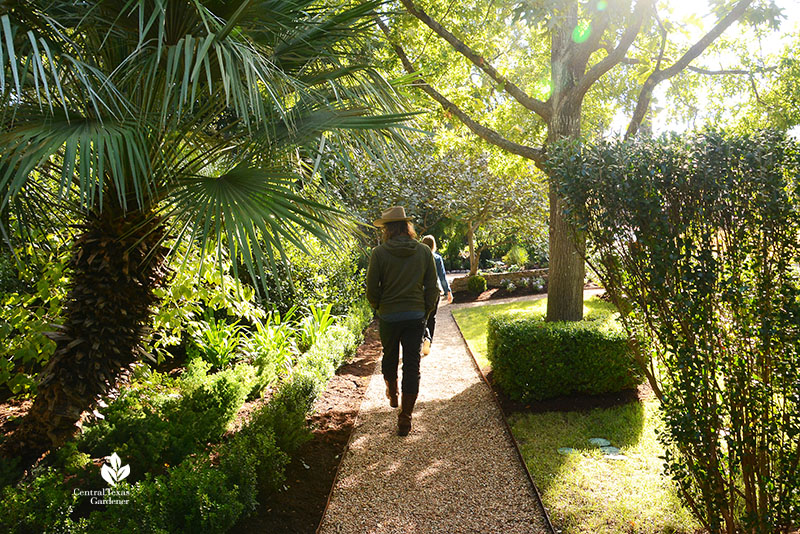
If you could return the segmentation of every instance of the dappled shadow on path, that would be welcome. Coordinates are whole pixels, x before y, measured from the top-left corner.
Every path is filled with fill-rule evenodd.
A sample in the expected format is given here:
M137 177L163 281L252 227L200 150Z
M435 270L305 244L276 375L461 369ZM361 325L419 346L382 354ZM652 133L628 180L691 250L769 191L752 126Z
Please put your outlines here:
M519 462L488 388L473 374L471 381L458 376L448 381L446 368L437 373L436 351L431 353L430 361L423 367L420 399L415 410L412 433L405 438L396 436L397 414L381 396L365 399L350 450L345 458L332 502L323 524L322 532L397 533L531 533L546 532L541 508ZM439 342L446 334L437 332ZM468 360L462 359L462 365L471 365Z

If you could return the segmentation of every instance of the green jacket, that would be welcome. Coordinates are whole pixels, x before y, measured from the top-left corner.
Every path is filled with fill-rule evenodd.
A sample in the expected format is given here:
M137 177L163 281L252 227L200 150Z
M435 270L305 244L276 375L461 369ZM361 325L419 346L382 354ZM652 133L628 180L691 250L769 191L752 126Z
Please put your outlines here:
M372 307L377 311L379 316L400 312L423 311L426 317L434 310L439 296L435 264L431 250L425 245L414 240L407 236L397 236L373 249L367 272L367 297Z

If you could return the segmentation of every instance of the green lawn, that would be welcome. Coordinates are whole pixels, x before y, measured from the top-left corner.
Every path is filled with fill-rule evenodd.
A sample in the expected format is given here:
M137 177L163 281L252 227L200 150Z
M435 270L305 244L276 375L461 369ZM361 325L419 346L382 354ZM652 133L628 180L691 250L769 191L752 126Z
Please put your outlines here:
M636 403L584 412L553 412L538 414L514 414L509 421L524 458L555 524L565 534L677 533L688 534L696 531L699 527L680 503L675 489L663 475L663 451L656 438L656 430L659 426L658 401L652 400L642 404ZM490 367L486 355L486 327L489 315L499 312L545 314L546 299L461 309L454 312L456 320L482 368ZM588 441L592 438L605 438L621 451L619 459L611 459ZM607 302L594 298L585 301L584 315L611 308ZM568 454L559 453L564 448L574 449Z

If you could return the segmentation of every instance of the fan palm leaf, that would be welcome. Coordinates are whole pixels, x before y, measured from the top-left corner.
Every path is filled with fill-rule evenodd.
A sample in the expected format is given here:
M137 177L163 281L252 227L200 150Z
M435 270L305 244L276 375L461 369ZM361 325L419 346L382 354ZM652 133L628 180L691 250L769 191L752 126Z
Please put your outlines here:
M392 87L363 58L376 1L335 4L305 0L234 1L168 0L35 0L0 3L0 212L12 209L19 225L47 222L55 206L70 210L82 233L75 240L72 268L74 273L56 353L45 369L34 406L7 453L25 451L28 460L72 434L78 415L111 386L120 370L134 359L154 297L151 290L165 281L163 242L190 242L203 248L227 246L255 279L264 279L288 242L302 250L304 233L332 244L338 232L351 230L354 223L342 212L308 198L301 192L308 173L298 162L334 152L346 154L350 145L369 146L399 139L405 114Z

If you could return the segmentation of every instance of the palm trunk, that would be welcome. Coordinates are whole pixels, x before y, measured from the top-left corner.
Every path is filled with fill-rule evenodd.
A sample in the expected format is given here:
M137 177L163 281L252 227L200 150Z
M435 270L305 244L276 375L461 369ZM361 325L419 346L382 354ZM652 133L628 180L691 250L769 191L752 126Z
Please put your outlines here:
M70 265L72 275L64 312L64 325L54 337L57 344L56 351L42 372L36 396L32 407L13 436L3 444L2 456L21 458L23 468L29 467L50 449L60 446L74 435L78 428L82 413L92 409L99 397L109 393L123 370L138 359L140 344L156 298L153 292L165 279L164 250L159 244L163 232L158 221L146 221L140 212L113 218L91 218L85 223L84 232L74 243Z

